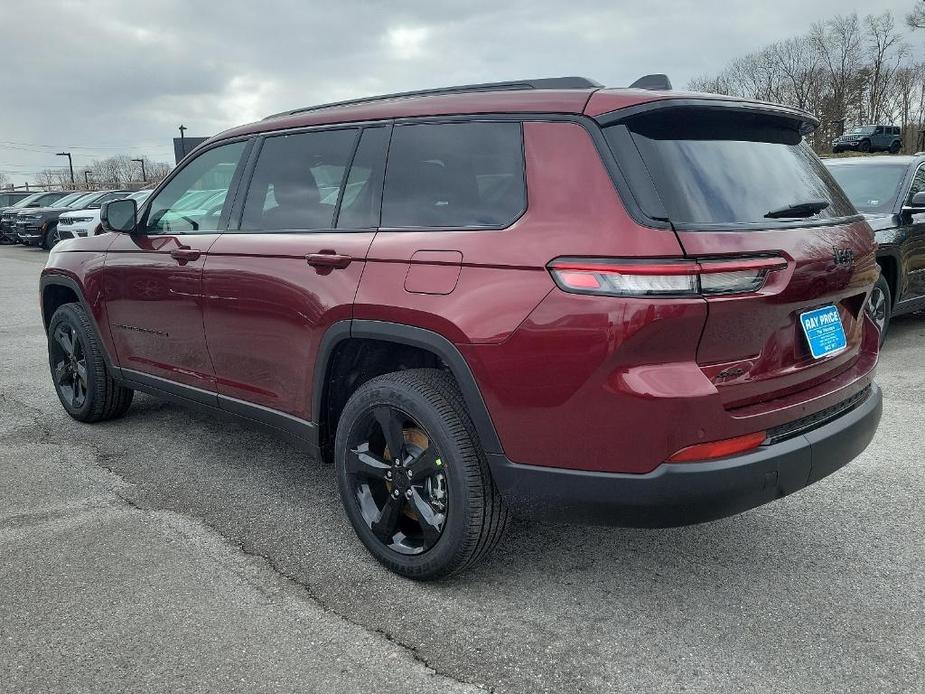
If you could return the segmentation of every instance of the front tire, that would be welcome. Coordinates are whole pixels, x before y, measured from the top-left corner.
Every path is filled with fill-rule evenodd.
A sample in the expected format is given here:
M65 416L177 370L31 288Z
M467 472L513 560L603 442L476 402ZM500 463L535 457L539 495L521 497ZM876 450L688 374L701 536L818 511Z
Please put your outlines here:
M871 318L877 326L880 332L880 346L884 344L891 317L892 296L889 285L885 278L881 275L876 282L874 287L868 300L867 310Z
M499 540L507 523L507 510L493 482L484 452L454 380L445 372L429 369L414 369L379 376L362 385L348 401L338 423L335 447L335 469L342 502L356 533L371 554L391 571L416 580L434 579L452 574L477 563Z
M62 240L61 234L56 224L50 229L48 229L43 237L40 245L46 250L50 251L54 247Z
M869 140L864 140L859 144L858 149L860 152L869 153L871 150L871 144Z
M131 405L134 391L118 384L109 373L102 350L90 320L82 306L72 303L63 305L56 310L49 324L48 338L49 365L56 392L62 405L69 415L79 421L90 423L122 417Z

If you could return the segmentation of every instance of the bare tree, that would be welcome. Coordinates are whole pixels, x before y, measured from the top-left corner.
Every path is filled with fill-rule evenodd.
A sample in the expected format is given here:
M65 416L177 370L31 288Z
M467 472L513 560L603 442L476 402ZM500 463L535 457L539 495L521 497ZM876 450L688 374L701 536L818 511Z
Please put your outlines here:
M851 111L857 109L856 90L863 53L863 46L860 25L857 14L853 13L846 16L838 16L823 23L817 23L812 26L809 37L816 50L829 83L829 94L819 114L824 125L843 123L852 116Z
M901 36L896 29L892 13L886 12L878 16L868 15L865 19L865 24L868 30L868 67L869 77L867 87L867 119L874 124L886 115L884 111L889 98L889 93L894 84L896 73L907 53L907 48Z
M925 0L919 0L915 5L912 11L906 15L906 25L913 30L925 28Z

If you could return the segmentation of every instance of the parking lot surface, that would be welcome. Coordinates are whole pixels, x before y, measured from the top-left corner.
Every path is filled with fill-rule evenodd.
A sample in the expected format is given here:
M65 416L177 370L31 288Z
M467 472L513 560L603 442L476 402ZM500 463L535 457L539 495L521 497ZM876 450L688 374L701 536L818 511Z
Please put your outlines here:
M0 668L4 691L247 691L748 692L922 692L925 683L925 314L896 318L877 373L885 398L882 424L869 450L842 471L799 493L743 515L700 526L655 531L515 523L496 552L475 570L439 583L419 584L391 575L366 554L341 511L332 469L258 429L193 412L139 394L125 419L89 427L70 420L58 403L50 380L37 297L38 278L46 253L32 249L0 246Z

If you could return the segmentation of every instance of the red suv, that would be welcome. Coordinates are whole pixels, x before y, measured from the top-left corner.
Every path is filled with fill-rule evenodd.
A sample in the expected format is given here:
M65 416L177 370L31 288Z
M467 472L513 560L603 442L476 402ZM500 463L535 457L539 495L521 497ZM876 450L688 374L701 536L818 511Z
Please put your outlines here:
M806 113L775 105L647 88L607 89L579 77L439 89L295 110L221 133L192 152L137 210L135 200L110 201L101 212L105 234L63 242L52 252L40 284L52 376L63 406L76 420L92 422L124 415L135 389L250 419L305 442L321 457L333 460L344 508L361 540L377 559L397 573L420 579L445 575L471 565L497 543L510 513L566 521L650 527L694 523L734 514L796 491L846 464L869 444L881 415L881 392L873 381L879 335L864 306L878 275L873 234L802 138L817 122Z

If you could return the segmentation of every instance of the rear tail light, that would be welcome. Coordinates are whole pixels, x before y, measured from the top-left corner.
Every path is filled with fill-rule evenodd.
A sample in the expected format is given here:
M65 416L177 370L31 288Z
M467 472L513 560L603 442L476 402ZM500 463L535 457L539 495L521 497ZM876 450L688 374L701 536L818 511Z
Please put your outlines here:
M552 261L548 266L554 280L562 290L572 293L617 296L688 296L748 293L758 291L764 284L769 272L786 268L786 260L777 257L687 260L618 260L563 258Z
M739 454L758 447L766 440L766 432L762 431L737 437L693 445L681 449L668 458L668 462L688 462L709 460Z

